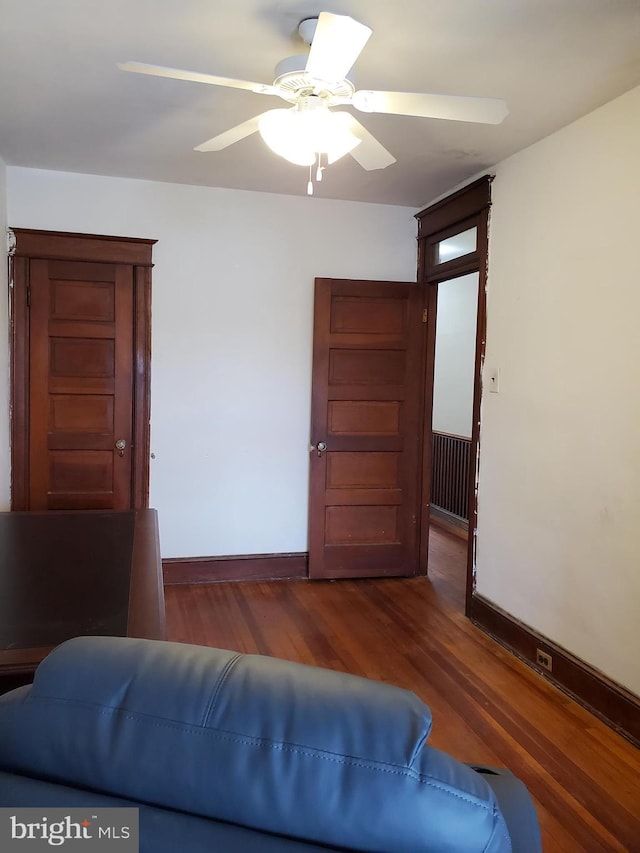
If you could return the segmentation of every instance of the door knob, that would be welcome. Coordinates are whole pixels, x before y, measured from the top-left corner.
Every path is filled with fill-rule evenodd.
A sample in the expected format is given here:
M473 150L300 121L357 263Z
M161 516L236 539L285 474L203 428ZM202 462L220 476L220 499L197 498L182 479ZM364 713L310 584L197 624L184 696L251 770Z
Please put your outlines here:
M120 457L124 457L124 451L127 445L126 439L118 439L115 443L115 447L119 452Z
M316 450L318 457L321 457L323 453L327 448L326 442L320 441L315 445L311 445L311 450Z

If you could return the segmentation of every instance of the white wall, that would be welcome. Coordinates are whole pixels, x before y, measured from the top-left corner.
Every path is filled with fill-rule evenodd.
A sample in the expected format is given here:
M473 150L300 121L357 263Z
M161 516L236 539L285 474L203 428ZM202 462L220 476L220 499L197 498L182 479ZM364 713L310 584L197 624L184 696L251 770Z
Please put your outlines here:
M7 210L6 165L0 156L0 239L2 243L0 270L0 511L10 510L10 450L9 431L10 427L9 416L9 351L8 328L8 267L5 248L6 244Z
M315 276L416 280L416 229L413 209L167 184L8 167L8 218L11 226L155 238L153 282L152 426L151 503L159 512L163 557L306 551L313 286Z
M438 287L432 428L439 431L470 438L472 433L478 289L479 273L472 274L442 282Z
M486 367L500 367L500 393L483 396L477 558L477 592L640 695L640 279L638 226L640 218L640 91L639 87L497 166L490 229Z

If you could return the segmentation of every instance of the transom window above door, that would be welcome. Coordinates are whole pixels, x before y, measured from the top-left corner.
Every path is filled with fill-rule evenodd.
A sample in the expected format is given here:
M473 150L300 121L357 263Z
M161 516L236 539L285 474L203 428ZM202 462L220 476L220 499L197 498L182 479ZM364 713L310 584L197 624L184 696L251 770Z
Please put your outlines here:
M442 240L434 245L435 252L434 263L441 264L466 255L475 252L477 248L477 238L478 230L475 226Z

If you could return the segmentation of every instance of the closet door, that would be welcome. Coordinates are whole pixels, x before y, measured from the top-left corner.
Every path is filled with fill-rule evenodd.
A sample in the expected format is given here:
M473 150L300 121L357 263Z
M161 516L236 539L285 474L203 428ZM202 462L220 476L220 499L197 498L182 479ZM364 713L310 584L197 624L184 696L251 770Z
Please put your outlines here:
M150 327L150 293L151 241L15 229L16 248L12 263L13 280L12 369L12 510L121 510L148 506Z
M29 507L33 510L66 509L128 509L131 505L132 464L133 334L132 266L113 264L37 259L30 262L29 279L30 302L29 441Z

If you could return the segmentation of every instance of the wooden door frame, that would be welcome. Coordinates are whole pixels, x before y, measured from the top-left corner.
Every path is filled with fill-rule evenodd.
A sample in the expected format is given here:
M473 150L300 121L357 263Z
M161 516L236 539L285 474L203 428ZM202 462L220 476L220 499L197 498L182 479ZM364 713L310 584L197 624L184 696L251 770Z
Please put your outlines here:
M475 557L477 522L477 500L476 489L479 446L481 396L481 376L485 350L486 328L486 292L488 249L488 224L491 199L491 176L485 176L415 215L418 221L418 279L425 287L425 303L427 307L427 331L423 435L422 480L422 494L420 518L420 574L426 574L428 557L432 455L432 424L438 287L440 283L470 273L479 273L471 446L470 450L467 565L466 578L465 615L470 615L475 582ZM479 229L476 250L459 258L436 264L435 246L438 242L475 226Z
M10 254L10 295L9 300L10 334L11 476L11 507L13 511L28 510L29 450L29 260L36 259L100 262L133 266L133 371L132 478L131 509L148 508L149 497L150 421L151 319L151 292L152 248L156 240L15 228L9 228L15 239L15 245Z

